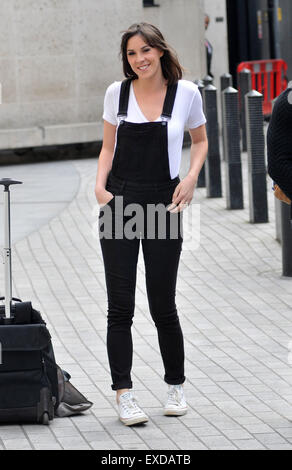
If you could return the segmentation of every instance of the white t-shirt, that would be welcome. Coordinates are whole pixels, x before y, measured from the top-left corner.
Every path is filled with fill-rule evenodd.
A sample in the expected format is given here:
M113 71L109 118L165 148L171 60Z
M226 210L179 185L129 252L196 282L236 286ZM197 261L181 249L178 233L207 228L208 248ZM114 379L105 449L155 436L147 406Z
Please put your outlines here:
M190 81L184 80L179 80L171 119L168 122L168 149L169 163L171 179L173 179L179 175L180 166L184 133L184 129L194 129L206 123L206 119L203 112L201 95L196 84ZM104 108L103 119L113 125L118 126L119 122L117 115L118 111L121 82L114 82L107 88L104 100ZM127 117L121 118L129 122L138 123L149 122L143 114L137 102L133 89L133 83L131 83L130 90ZM162 121L161 116L155 122Z

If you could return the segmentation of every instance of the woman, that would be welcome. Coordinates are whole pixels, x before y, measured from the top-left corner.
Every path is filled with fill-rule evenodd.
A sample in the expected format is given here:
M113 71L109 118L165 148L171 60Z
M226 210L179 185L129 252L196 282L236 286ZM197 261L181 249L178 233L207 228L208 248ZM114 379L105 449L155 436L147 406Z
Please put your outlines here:
M147 23L133 24L122 36L121 51L124 73L127 79L122 82L115 82L107 88L104 104L104 133L103 144L99 159L95 192L98 203L102 206L99 217L100 240L105 269L108 303L108 323L107 346L112 379L112 389L117 392L117 401L120 420L126 425L146 422L148 418L138 405L131 392L132 341L131 328L135 302L136 272L140 241L142 245L145 267L147 294L151 314L158 331L159 344L165 370L164 380L170 386L163 414L179 416L186 413L187 407L182 384L185 380L184 371L184 352L183 337L176 309L175 294L177 271L182 245L181 221L182 209L191 202L199 173L206 158L207 142L201 98L197 86L187 80L181 80L182 69L175 54L165 41L160 31L153 25ZM180 164L184 129L185 125L189 127L192 140L190 170L181 182L178 176ZM158 219L149 217L152 206L159 207ZM140 218L131 219L133 205ZM157 226L165 220L163 236ZM132 237L135 229L137 236Z

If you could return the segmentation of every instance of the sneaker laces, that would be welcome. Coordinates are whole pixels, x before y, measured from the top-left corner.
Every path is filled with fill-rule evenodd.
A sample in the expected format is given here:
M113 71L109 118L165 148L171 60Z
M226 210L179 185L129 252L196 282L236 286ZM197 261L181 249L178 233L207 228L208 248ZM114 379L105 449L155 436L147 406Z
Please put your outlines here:
M173 387L171 387L168 391L168 404L170 404L177 405L180 401L181 396L180 398L181 393L179 392L177 388Z
M137 403L137 400L132 396L128 396L130 397L123 397L123 398L120 402L120 406L126 411L131 410L131 413L137 414L138 413L140 414L142 411L139 407Z

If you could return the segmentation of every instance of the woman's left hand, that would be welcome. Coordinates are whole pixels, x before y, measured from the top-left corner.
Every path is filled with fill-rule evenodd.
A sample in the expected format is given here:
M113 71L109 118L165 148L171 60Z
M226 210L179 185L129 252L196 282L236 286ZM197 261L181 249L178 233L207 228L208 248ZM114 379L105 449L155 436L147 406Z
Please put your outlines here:
M167 208L171 213L175 213L183 211L191 202L193 198L196 182L192 176L186 176L178 185L175 190L173 196L172 200L172 204Z

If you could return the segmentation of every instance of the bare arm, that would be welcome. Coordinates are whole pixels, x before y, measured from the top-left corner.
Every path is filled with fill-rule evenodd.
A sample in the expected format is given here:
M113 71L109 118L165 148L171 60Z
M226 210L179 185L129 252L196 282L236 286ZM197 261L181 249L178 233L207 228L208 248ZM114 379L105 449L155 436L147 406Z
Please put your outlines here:
M205 124L197 128L189 130L192 140L190 160L190 167L187 175L179 184L176 188L173 195L172 205L168 209L175 213L184 209L186 204L190 204L192 200L199 174L207 157L208 143ZM177 205L176 209L173 208Z
M106 121L104 121L104 126L103 143L98 162L98 169L97 173L96 180L95 192L96 198L99 204L106 204L110 199L110 195L113 195L105 189L108 176L111 169L114 153L116 126L113 125Z
M189 131L192 140L190 166L188 174L197 184L198 177L201 170L206 159L208 150L208 143L206 131L206 127L207 126L203 125L195 129L190 129Z

